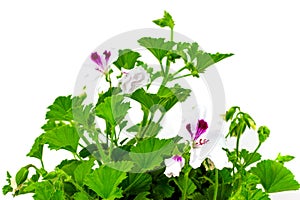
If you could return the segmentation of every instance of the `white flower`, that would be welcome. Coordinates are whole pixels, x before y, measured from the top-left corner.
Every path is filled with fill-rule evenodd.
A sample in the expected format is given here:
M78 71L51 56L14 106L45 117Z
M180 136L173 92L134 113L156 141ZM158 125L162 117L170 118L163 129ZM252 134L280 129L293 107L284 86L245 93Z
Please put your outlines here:
M129 94L133 93L136 90L146 85L150 82L150 76L143 67L135 67L122 77L121 82L121 88L124 94Z
M173 176L174 177L178 177L185 163L185 159L182 157L178 155L176 155L168 159L165 159L165 163L166 167L164 174L169 178Z
M211 151L206 157L203 157L201 151L201 147L191 148L190 161L189 163L191 167L195 169L201 166L202 162L207 158L209 158L213 163L216 169L222 169L225 167L230 167L230 162L229 164L228 159L226 153L222 148L225 147L225 138L221 138L215 146Z

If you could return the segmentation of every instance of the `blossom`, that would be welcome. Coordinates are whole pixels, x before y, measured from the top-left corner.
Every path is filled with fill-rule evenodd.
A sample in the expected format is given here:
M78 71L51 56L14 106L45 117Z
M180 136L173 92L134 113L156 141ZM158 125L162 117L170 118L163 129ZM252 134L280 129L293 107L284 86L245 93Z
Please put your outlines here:
M202 134L205 133L208 128L208 126L207 122L202 119L200 120L198 120L195 133L194 134L191 130L191 124L187 124L186 127L186 128L190 134L192 143L192 147L195 148L200 147L200 146L205 144L209 141L205 139L199 139Z
M95 52L91 54L91 60L97 64L99 66L95 69L105 74L106 72L107 74L107 72L109 68L109 61L111 54L111 52L106 50L104 51L102 56L100 55L96 52Z
M200 148L210 140L200 138L206 131L208 128L207 122L202 119L197 121L196 131L193 133L191 130L191 124L187 124L186 128L190 134L191 138L191 142L190 159L189 163L191 167L195 169L201 166L202 162L207 158L209 158L217 169L221 169L227 166L228 166L228 161L226 153L222 148L225 146L225 137L221 138L208 155L204 156L203 155L202 148Z
M134 68L124 75L121 80L121 88L124 93L127 94L133 93L136 90L146 85L150 82L150 76L143 67L137 67L135 68Z
M173 176L174 177L179 176L180 172L183 167L185 163L185 159L183 157L179 155L176 155L172 157L164 160L166 167L164 174L169 178Z

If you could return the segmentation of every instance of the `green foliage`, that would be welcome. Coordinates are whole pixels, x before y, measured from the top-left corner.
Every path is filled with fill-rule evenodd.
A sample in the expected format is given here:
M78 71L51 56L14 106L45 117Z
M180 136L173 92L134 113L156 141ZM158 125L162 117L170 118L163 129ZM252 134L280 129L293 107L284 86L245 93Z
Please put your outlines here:
M164 38L157 38L145 37L138 40L139 44L147 49L157 58L159 62L162 62L162 59L167 56L168 52L172 49L175 44L175 42L169 41L166 42Z
M260 181L266 192L271 193L284 191L293 190L298 190L300 186L298 182L294 179L294 176L290 170L289 170L280 163L270 160L264 160L257 164L257 166L252 168L251 172L256 175L260 178Z
M164 15L163 18L155 20L152 21L157 25L161 27L166 27L166 26L172 29L173 29L175 24L174 20L173 20L171 15L166 11L164 11Z
M122 193L122 189L118 187L121 182L127 177L125 172L122 172L106 166L101 166L101 167L95 170L92 174L88 175L86 179L85 180L85 184L91 189L96 192L99 196L103 198L103 199L112 200L116 198L120 198L123 196Z
M168 140L165 139L161 140L157 138L149 138L137 143L136 146L132 147L130 151L129 155L132 160L137 166L137 170L141 172L145 172L146 171L155 169L155 168L160 166L163 161L164 157L162 157L167 155L170 156L174 148L174 144L172 139L168 139Z
M114 95L110 97L108 97L106 98L103 103L99 104L96 108L96 115L102 118L107 121L110 125L115 126L119 124L124 118L126 116L127 112L130 108L130 104L128 103L124 103L124 96L120 95Z
M121 70L122 68L126 69L130 69L134 68L134 67L136 63L138 58L142 56L137 52L133 51L129 49L125 49L123 50L119 50L119 55L118 59L114 62L114 64L117 68Z
M286 162L288 162L294 159L296 157L289 155L287 155L283 156L279 153L276 159L277 162L284 164Z
M270 129L269 131L268 127L264 126L260 126L258 130L259 140L261 143L265 142L267 138L268 138L270 134Z
M76 153L78 145L79 140L79 136L76 128L68 125L64 125L66 126L61 126L55 129L53 129L47 132L43 135L43 143L48 144L50 149L54 149L57 150L61 149L65 149L74 153Z

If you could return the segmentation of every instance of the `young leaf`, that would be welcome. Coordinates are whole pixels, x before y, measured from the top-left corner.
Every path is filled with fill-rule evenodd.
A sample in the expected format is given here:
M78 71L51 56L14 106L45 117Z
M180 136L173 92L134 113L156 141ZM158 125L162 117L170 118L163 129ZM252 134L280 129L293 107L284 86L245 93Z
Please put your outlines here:
M172 16L166 11L164 11L164 15L163 18L155 20L152 21L157 25L161 27L166 27L166 26L170 28L171 29L173 29L175 24L173 18L172 20Z
M44 145L43 141L42 137L43 139L43 134L41 135L35 139L35 141L30 151L27 155L27 156L32 157L34 157L38 159L42 160L43 150L43 145Z
M58 150L61 149L65 149L74 153L76 153L78 145L79 140L79 136L76 128L68 125L64 125L66 126L61 126L57 128L52 130L45 133L43 137L43 142L47 144L49 144L49 148L52 149Z
M226 110L225 119L227 121L232 120L233 117L237 110L238 111L241 109L237 106L234 106L232 107L227 111Z
M70 176L74 177L74 173L76 169L82 162L83 161L79 161L74 159L72 160L63 160L57 167L57 168L62 170L67 174Z
M286 162L288 162L294 159L296 157L289 155L287 155L283 156L279 153L276 159L277 162L284 164Z
M102 165L101 167L95 170L92 174L88 175L86 179L85 178L85 183L88 187L94 191L101 197L108 200L112 200L117 198L121 198L123 196L122 194L122 190L118 186L126 177L126 173L113 169L109 167L105 166Z
M174 187L171 186L167 183L157 183L153 189L153 192L155 195L156 198L158 195L159 199L162 199L171 198L173 194L175 191Z
M110 97L108 97L106 98L103 103L99 104L96 108L96 115L104 119L110 124L114 126L118 125L124 118L130 108L130 103L123 103L124 99L124 97L120 95L114 95Z
M234 54L219 54L221 53L212 54L201 51L199 51L199 53L197 55L197 64L196 66L198 73L204 73L207 68L212 65L220 61L233 55Z
M242 149L240 153L240 154L244 160L244 164L245 162L244 166L246 167L260 160L261 159L261 155L260 154L256 152L257 153L248 153L250 152L244 149Z
M137 60L141 55L137 52L133 51L129 49L125 49L123 50L119 50L119 56L117 60L113 63L117 68L121 70L122 68L127 69L132 69L137 61Z
M265 160L258 163L256 167L251 168L250 172L251 172L259 177L262 184L266 192L270 193L277 192L292 190L298 190L300 187L299 183L294 179L294 176L290 170L289 170L280 163L270 160Z
M144 37L138 40L139 44L147 49L161 62L164 57L168 55L166 54L172 49L176 42L168 41L166 43L164 38L158 38Z

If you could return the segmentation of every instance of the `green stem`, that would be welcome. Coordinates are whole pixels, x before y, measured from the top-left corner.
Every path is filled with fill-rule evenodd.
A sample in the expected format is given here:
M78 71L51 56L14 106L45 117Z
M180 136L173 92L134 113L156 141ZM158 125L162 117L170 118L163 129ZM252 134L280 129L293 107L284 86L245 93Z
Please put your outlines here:
M206 180L212 184L215 184L211 179L206 176L204 176L200 177Z
M259 149L262 143L260 141L258 145L256 148L249 159L247 160L250 161L251 161L255 154ZM242 165L244 166L247 166L248 162L246 162Z
M182 78L187 77L193 75L191 74L184 74L186 75L182 75L177 77L173 77L170 81L171 81Z
M215 184L214 193L213 200L217 200L218 188L219 183L218 180L218 170L219 169L215 168Z
M163 77L165 73L164 70L163 66L161 61L159 61L161 69L162 75Z
M185 66L183 67L173 74L172 73L173 78L175 76L185 69L187 68Z

